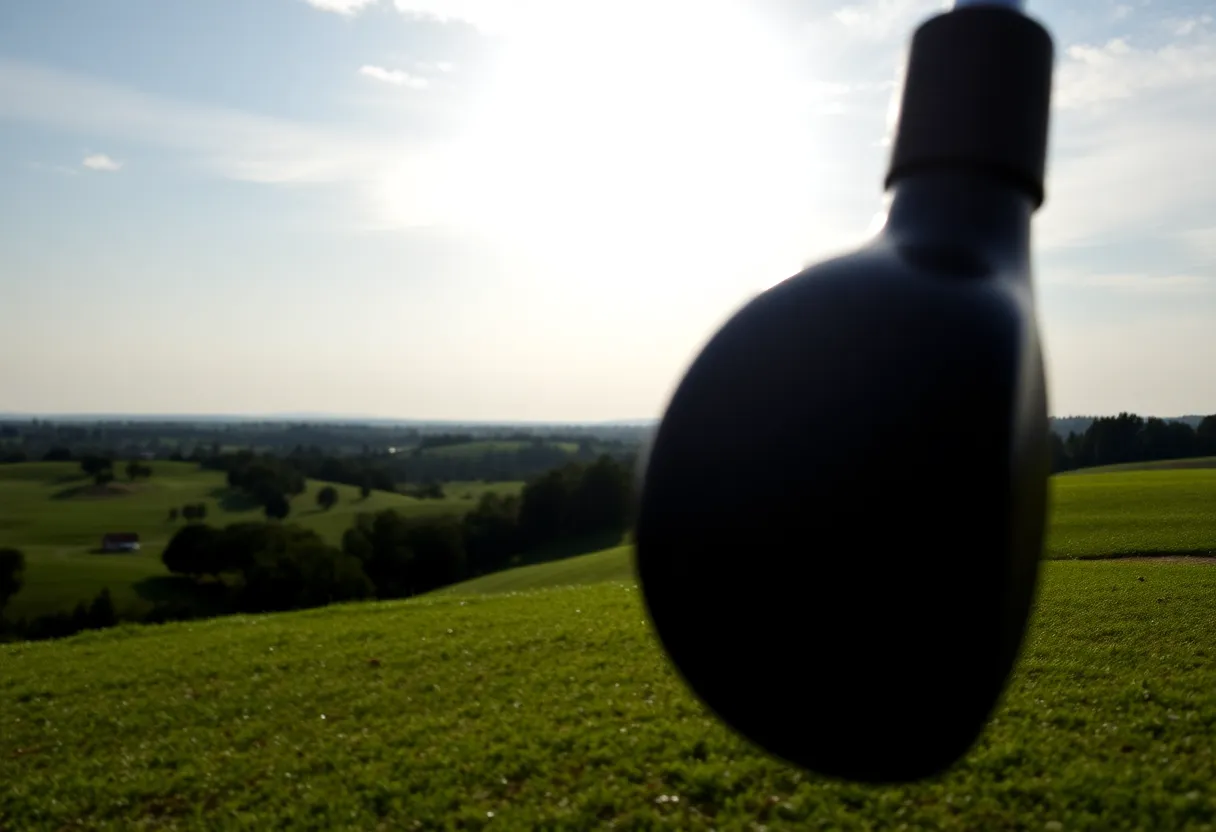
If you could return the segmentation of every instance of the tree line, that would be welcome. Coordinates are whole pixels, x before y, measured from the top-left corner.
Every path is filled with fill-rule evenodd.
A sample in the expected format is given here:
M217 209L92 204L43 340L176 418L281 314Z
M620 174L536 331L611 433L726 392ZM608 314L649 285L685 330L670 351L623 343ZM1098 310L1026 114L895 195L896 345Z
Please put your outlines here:
M1096 466L1156 460L1182 459L1216 455L1216 414L1203 417L1195 427L1185 421L1168 421L1154 417L1146 418L1127 412L1111 417L1097 417L1083 432L1071 431L1065 438L1054 432L1050 433L1052 473Z
M518 497L485 493L476 507L463 516L446 515L418 517L391 510L359 513L337 547L325 543L316 533L292 525L269 521L235 523L221 529L198 523L184 526L173 536L162 555L167 570L202 583L225 585L231 609L246 611L284 610L366 598L404 598L511 566L525 554L559 543L602 534L621 536L628 524L632 479L629 466L606 455L589 464L569 463L527 483Z
M316 532L273 519L214 527L191 514L171 538L161 557L168 571L191 581L193 600L162 601L136 620L151 622L189 619L230 612L264 612L308 608L342 601L405 598L515 565L524 557L558 545L572 546L593 536L619 540L629 521L633 478L630 464L605 455L590 463L570 462L526 483L519 496L486 493L466 515L415 516L392 510L359 513L337 546L327 543ZM0 635L30 640L58 637L119 622L107 589L90 603L81 603L76 610L8 624L0 617ZM0 550L0 607L21 588L25 559L17 550ZM235 477L240 488L292 487L291 472L262 473L251 466Z

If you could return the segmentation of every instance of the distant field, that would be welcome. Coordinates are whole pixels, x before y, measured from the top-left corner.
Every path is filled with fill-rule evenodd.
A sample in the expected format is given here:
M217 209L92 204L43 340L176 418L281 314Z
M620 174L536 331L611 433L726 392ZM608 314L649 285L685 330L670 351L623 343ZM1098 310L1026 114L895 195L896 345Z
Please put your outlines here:
M1216 753L1216 567L1113 562L1048 564L1030 635L1007 694L975 748L945 777L909 786L873 787L823 780L771 759L724 728L688 692L656 644L632 581L492 596L448 596L157 626L125 627L52 642L0 646L0 825L12 830L115 829L660 829L1205 830L1216 824Z
M1216 553L1216 469L1179 469L1083 474L1055 477L1052 482L1053 501L1047 548L1047 557L1102 557L1133 554L1157 554Z
M1196 458L1140 462L1091 467L1063 473L1059 476L1085 475L1090 474L1141 471L1207 469L1216 468L1216 457L1201 457Z
M75 463L28 463L0 466L0 546L14 546L25 551L28 563L26 587L12 599L5 617L31 616L72 607L77 601L90 599L104 586L109 586L118 608L149 606L154 589L147 579L166 574L159 559L164 546L183 521L168 522L169 508L203 501L208 507L207 523L218 525L264 517L243 495L227 490L223 473L201 470L192 463L154 462L152 479L132 485L117 481L114 488L131 490L103 497L89 495L96 490ZM359 512L391 508L410 514L463 513L476 505L476 500L462 498L470 490L494 488L483 484L458 486L446 500L422 500L376 491L366 500L360 499L357 488L336 484L340 502L327 513L317 509L315 497L324 483L309 480L307 492L293 499L290 521L312 529L336 544ZM142 551L131 554L93 554L104 532L133 531L141 535ZM506 484L505 490L518 490L518 484Z
M520 450L530 444L524 441L506 440L479 440L459 444L447 445L424 449L421 453L439 456L478 456L490 453L497 453L514 452ZM578 448L577 443L569 442L545 443L548 447L555 447L560 448L571 454L575 453Z

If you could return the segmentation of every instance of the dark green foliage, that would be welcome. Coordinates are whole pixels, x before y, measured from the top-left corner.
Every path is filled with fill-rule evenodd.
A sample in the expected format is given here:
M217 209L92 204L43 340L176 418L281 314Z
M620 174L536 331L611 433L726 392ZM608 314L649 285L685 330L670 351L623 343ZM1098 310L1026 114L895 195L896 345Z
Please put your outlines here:
M206 518L207 510L206 503L199 503L197 504L189 504L182 507L180 513L182 517L188 521L200 521Z
M95 484L99 486L104 486L112 482L115 478L112 470L107 468L96 472L93 476Z
M369 482L364 481L359 486L361 499L365 500L369 498L371 494L372 488Z
M218 542L221 535L215 528L199 523L191 523L180 528L169 541L162 555L162 560L165 566L170 572L196 577L207 575L217 575L223 571L224 564L219 556Z
M86 618L88 629L102 629L116 625L118 620L115 608L108 587L103 589L88 607Z
M364 599L374 595L374 586L365 573L359 560L325 543L314 532L290 526L275 526L266 537L266 545L254 555L250 564L245 568L237 602L240 608L250 611L273 611L323 606L333 602Z
M476 576L506 568L510 563L511 557L521 551L518 523L520 500L517 496L503 496L493 493L485 493L475 509L464 516L463 524L466 550L470 575Z
M269 458L257 458L242 453L221 464L227 465L227 481L230 487L244 490L264 505L275 495L299 495L307 489L304 475L292 466L282 461Z
M151 467L133 459L126 464L126 474L129 480L134 481L140 478L147 478L151 477L153 472Z
M70 448L60 446L56 446L48 449L42 456L42 461L71 461L73 457Z
M168 518L169 522L176 522L178 518L179 513L179 509L176 507L174 507L169 509Z
M24 576L26 565L25 556L20 550L13 548L0 548L0 612L4 608L10 598L20 591L24 583Z
M267 518L280 520L284 519L289 515L291 508L288 500L282 493L274 492L265 496L264 501L264 512Z
M30 620L19 621L10 628L12 635L21 640L34 641L67 637L88 630L99 630L115 626L119 620L107 587L103 588L95 598L88 604L82 601L77 604L71 613L61 612L40 616Z
M1133 413L1121 413L1112 417L1101 417L1091 420L1083 432L1071 431L1065 439L1053 432L1050 438L1052 471L1057 472L1081 468L1157 460L1182 459L1216 454L1216 415L1204 417L1194 427L1188 421L1153 418L1145 419Z
M462 579L466 573L466 558L461 523L454 518L408 518L388 509L374 514L360 514L355 524L343 537L343 551L359 560L365 572L375 586L378 597L386 598L406 597L431 590Z
M318 506L324 510L328 511L338 502L339 496L336 488L327 485L319 490L317 494L317 500Z
M85 474L95 478L104 471L108 471L112 469L112 460L106 457L90 454L81 457L80 467Z

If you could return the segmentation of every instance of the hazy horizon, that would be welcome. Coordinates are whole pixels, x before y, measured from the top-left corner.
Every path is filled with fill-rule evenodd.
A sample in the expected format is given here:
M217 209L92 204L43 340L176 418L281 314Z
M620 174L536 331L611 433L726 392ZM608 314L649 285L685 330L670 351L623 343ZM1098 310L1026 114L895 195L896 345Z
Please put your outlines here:
M0 6L0 410L31 413L358 413L365 420L586 423L656 418L690 360L720 323L749 298L818 259L847 250L878 229L897 74L912 28L944 6L935 0L632 0L498 4L483 0L225 0L190 4L45 1ZM1055 36L1057 66L1046 204L1034 220L1036 286L1053 414L1207 414L1216 408L1216 91L1216 27L1209 7L1191 0L1030 1L1028 8Z

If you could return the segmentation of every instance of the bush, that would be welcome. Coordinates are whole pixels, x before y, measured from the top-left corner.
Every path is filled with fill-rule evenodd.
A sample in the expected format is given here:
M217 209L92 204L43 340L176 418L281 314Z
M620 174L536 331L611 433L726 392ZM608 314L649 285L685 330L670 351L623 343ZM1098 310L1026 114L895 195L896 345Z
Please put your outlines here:
M26 562L23 552L14 548L0 548L0 611L2 611L11 597L21 590L24 583L24 577Z
M166 568L171 572L197 578L206 575L217 575L224 569L218 545L220 534L217 530L207 525L191 523L180 528L170 540L162 555L162 560Z
M338 502L339 496L337 490L332 486L327 485L320 490L317 495L317 504L324 510L328 511Z

